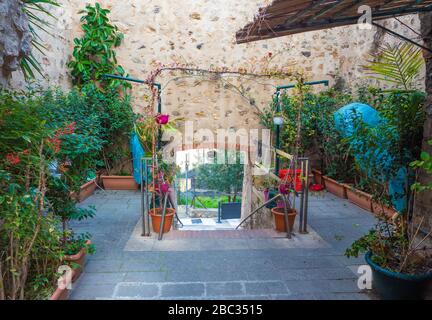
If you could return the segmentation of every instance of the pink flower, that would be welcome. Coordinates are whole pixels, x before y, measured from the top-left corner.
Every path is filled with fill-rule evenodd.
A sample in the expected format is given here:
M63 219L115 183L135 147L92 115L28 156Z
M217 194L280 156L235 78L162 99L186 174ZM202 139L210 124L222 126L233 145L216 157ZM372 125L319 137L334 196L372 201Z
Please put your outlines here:
M279 187L279 191L281 194L285 194L285 195L289 193L289 190L288 185L284 184L281 184Z
M167 114L160 114L156 116L156 121L159 125L163 125L168 123L169 119L169 115Z
M169 183L165 181L165 182L162 183L160 187L160 189L162 193L166 193L168 192L170 187Z

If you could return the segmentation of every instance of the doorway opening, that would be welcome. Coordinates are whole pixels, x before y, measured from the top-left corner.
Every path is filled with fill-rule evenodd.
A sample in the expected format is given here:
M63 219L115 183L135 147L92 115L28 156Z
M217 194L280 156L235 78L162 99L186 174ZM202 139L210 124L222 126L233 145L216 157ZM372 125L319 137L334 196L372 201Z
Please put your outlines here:
M234 230L240 222L241 212L241 204L244 169L241 152L237 152L233 155L227 155L225 160L230 159L230 161L218 161L218 158L222 153L215 149L191 149L176 152L176 163L178 167L178 171L176 178L175 186L177 198L177 212L181 223L178 224L178 230Z

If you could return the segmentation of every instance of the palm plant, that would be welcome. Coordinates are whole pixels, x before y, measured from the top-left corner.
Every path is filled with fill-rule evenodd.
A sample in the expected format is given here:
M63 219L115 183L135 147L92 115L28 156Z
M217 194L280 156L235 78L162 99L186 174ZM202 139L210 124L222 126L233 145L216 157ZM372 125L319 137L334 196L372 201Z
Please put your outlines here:
M413 45L405 42L392 46L388 44L381 48L377 54L371 55L373 59L369 61L368 65L364 66L364 68L372 78L393 83L400 89L407 91L414 89L414 82L424 63L421 49Z
M24 5L23 10L27 16L29 21L29 28L32 35L32 47L45 56L46 48L42 42L42 39L39 33L41 31L50 34L48 29L53 25L39 16L39 15L55 18L44 5L55 6L59 6L59 3L55 0L23 0ZM35 77L35 71L43 76L41 66L39 62L32 52L31 54L22 58L20 64L21 69L26 80L31 79Z

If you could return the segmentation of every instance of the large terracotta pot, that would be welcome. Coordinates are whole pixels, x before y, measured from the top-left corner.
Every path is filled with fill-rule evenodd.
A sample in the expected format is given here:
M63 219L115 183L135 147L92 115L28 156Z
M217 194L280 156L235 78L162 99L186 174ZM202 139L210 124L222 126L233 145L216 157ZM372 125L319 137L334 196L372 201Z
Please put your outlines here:
M346 189L347 197L349 201L366 210L372 212L372 195L366 193L362 191L358 190L351 186L347 186Z
M347 197L346 193L346 189L345 185L338 182L326 176L323 176L324 183L327 190L328 191L333 194L341 198L346 199Z
M64 261L68 262L74 269L73 268L74 273L72 279L73 283L74 282L79 278L83 271L86 260L87 251L86 248L82 248L77 254L73 255L67 255L64 257ZM90 239L85 243L88 245L92 244L91 243Z
M71 282L67 283L66 283L64 288L57 287L53 294L52 295L49 299L50 300L68 300L70 295L70 292L71 290L67 288L70 283ZM75 270L73 270L72 273L72 279L73 279L75 272ZM66 280L67 282L67 279Z
M150 209L149 211L150 217L151 215L153 231L157 233L159 233L162 220L162 210L161 208L158 208L154 209ZM175 209L171 208L166 208L165 220L164 224L163 233L166 233L170 231L172 225L173 219L175 213Z
M107 190L136 190L138 189L138 185L134 180L133 176L110 176L102 175L101 178L103 182L104 188Z
M276 231L281 232L287 232L287 230L285 222L285 217L284 208L283 208L276 207L271 209L271 211L274 217ZM288 221L290 228L290 230L293 230L293 228L295 220L297 213L295 209L292 209L288 208Z

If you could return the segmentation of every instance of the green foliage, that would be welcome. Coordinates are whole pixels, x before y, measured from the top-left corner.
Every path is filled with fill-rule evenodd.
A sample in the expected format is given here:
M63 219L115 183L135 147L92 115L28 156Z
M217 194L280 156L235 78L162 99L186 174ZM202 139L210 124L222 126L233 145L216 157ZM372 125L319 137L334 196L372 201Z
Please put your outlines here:
M230 202L231 200L229 196L222 196L213 198L209 197L200 197L202 196L198 197L199 200L195 199L194 204L195 208L204 208L204 207L209 209L212 208L218 208L219 201L220 202ZM186 200L185 196L180 196L178 200L178 204L180 205L184 205L186 204ZM188 204L192 206L192 199L190 196L188 199Z
M243 164L239 163L239 153L236 156L236 163L232 164L225 163L221 164L217 164L217 160L213 163L202 164L196 168L196 187L198 188L218 191L233 195L234 199L242 189L243 179Z
M114 171L122 172L125 162L130 162L130 153L128 147L128 139L133 128L134 114L132 108L129 94L125 90L131 87L127 82L119 80L102 78L102 74L112 74L125 75L124 69L117 62L115 49L121 44L123 37L116 26L110 23L108 16L109 10L101 7L97 2L95 6L89 5L79 13L85 14L81 17L82 27L84 34L80 39L74 39L74 48L71 61L67 63L73 78L73 82L85 96L87 112L99 120L99 138L104 142L99 157L104 163L105 168L110 175Z
M84 234L75 235L75 234L71 236L65 246L65 254L68 255L74 255L78 253L81 249L85 249L87 254L93 254L97 251L96 250L94 245L90 243L89 245L88 241L90 240L91 236L91 235L87 233L82 233Z
M410 90L414 88L414 81L424 63L421 49L407 42L402 43L394 46L386 45L376 54L372 56L373 60L369 62L369 65L363 67L376 79L383 80L395 84L399 89L406 90Z
M80 39L74 38L74 49L72 54L73 58L68 64L73 78L73 83L79 86L91 82L102 82L103 86L108 86L112 88L125 87L129 87L126 82L113 79L102 79L102 74L116 74L125 75L124 69L117 63L115 48L119 47L124 37L118 30L117 26L110 23L108 16L110 11L101 7L97 2L95 6L87 5L85 9L78 13L84 14L81 18L83 35Z
M428 153L423 151L420 155L420 159L414 161L410 164L412 168L422 170L428 174L432 174L432 155ZM415 182L411 187L412 190L417 192L432 191L432 182L426 185L424 185L418 182ZM430 140L428 144L432 145L432 140Z
M89 106L88 98L77 90L73 90L68 93L64 93L58 90L49 90L38 93L40 101L39 113L42 118L46 119L47 125L54 131L58 131L74 123L75 129L72 134L66 134L61 136L61 147L56 154L56 158L59 163L68 163L68 169L66 173L68 179L68 183L73 191L77 191L81 185L86 182L88 176L93 176L96 168L104 164L100 160L104 144L106 143L100 117Z
M323 171L328 175L338 180L345 181L352 179L352 159L349 154L349 146L342 138L335 125L333 114L337 109L350 102L353 98L348 94L339 92L334 89L330 89L317 94L310 92L305 93L302 106L294 102L292 97L288 94L284 94L280 96L281 115L284 119L284 124L281 131L282 150L291 154L295 153L295 146L297 130L297 113L301 107L301 116L300 155L318 154L322 160ZM276 128L273 124L273 118L275 115L275 100L273 100L269 107L262 112L261 119L261 123L274 132Z
M128 142L133 129L133 124L135 117L132 107L129 95L124 95L120 93L114 88L109 88L104 92L100 91L94 84L87 84L80 89L86 100L86 107L89 113L98 118L100 124L99 131L100 135L99 138L104 141L101 152L98 159L103 159L105 168L110 173L113 171L121 172L125 162L130 163L130 154Z
M345 252L345 256L350 257L357 257L361 254L368 252L372 252L372 261L383 268L398 273L420 275L430 272L431 264L430 260L427 256L417 254L417 250L419 250L419 246L414 239L418 231L410 231L411 228L408 223L400 217L394 221L390 222L386 220L379 220L375 227L366 234L354 242Z
M81 220L95 215L93 209L77 208L70 192L76 191L83 179L82 175L93 169L95 156L100 150L100 143L97 130L99 126L92 117L90 113L86 114L83 102L83 96L73 91L67 95L57 91L41 91L31 90L26 93L16 92L0 91L0 162L0 267L4 276L0 281L0 299L45 298L51 294L56 283L56 271L64 254L65 244L73 241L73 234L66 226L67 222L73 219ZM73 122L75 130L70 129L68 134L63 134L65 126ZM56 165L69 163L63 173L56 169ZM63 233L59 226L63 224Z
M41 15L48 17L55 18L47 8L47 5L52 6L57 6L61 5L57 1L51 0L23 0L24 7L23 10L26 14L28 18L30 31L32 35L32 47L43 55L45 55L47 49L43 43L39 32L49 33L48 29L52 27L51 23L40 17ZM32 53L28 56L21 57L20 66L26 80L33 79L35 76L35 71L41 75L42 75L42 68L39 62Z
M392 92L385 95L381 103L375 106L381 116L385 118L388 124L394 127L398 137L391 149L391 153L393 154L396 161L400 166L408 166L408 163L419 157L421 149L421 143L423 135L423 126L425 119L425 113L423 108L426 98L425 92L417 91L411 91L407 92Z

